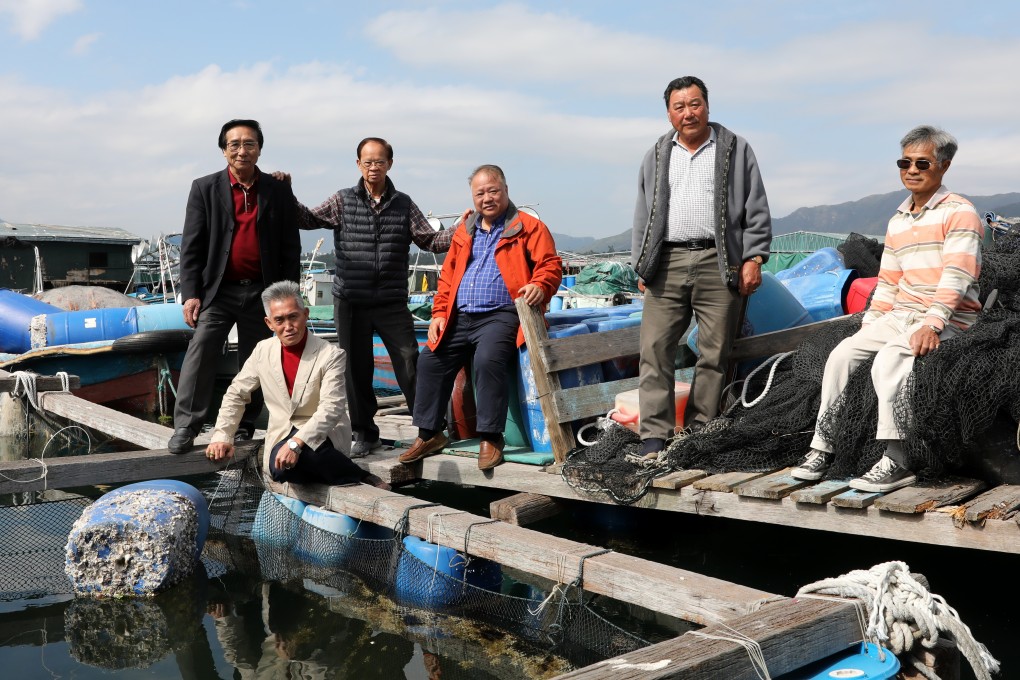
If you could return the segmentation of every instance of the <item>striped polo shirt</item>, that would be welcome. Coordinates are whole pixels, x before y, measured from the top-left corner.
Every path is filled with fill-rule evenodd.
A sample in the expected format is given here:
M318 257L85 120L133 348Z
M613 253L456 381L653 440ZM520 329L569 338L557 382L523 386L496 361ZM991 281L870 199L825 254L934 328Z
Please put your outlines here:
M980 310L977 281L981 265L981 243L984 233L984 226L971 202L942 186L915 216L910 211L912 202L909 196L900 206L888 224L878 283L870 307L864 318L865 325L888 311L906 311L925 315L925 322L943 327L949 322L964 330L974 323Z

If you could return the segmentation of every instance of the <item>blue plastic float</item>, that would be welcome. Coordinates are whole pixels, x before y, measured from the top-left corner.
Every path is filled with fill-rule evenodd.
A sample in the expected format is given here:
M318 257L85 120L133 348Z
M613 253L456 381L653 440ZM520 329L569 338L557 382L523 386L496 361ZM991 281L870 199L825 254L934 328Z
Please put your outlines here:
M99 596L139 596L150 595L177 582L192 573L201 553L209 526L208 505L199 491L190 485L174 480L155 480L125 486L104 495L85 510L69 534L65 554L65 569L75 593Z
M852 284L858 277L856 270L839 269L810 275L782 280L783 285L791 292L808 312L813 321L821 321L842 316L845 312L845 301Z
M880 648L874 644L862 642L846 651L834 655L793 672L782 675L775 680L823 680L842 679L865 680L885 680L894 677L900 669L900 664L896 656L888 650L882 650L885 659L880 658Z
M774 275L780 280L787 280L810 275L814 275L845 268L842 256L836 248L826 247L818 250L808 256L793 267L778 272Z
M284 495L267 491L263 493L258 506L251 532L252 539L260 543L275 547L293 547L296 542L300 528L300 521L306 506L304 502Z
M356 547L356 543L347 539L393 540L394 532L390 529L316 506L308 505L304 510L294 552L300 559L318 566L341 567L348 561Z
M464 582L472 586L499 593L502 585L502 572L499 564L485 559L473 558L469 561L464 555L451 548L430 543L414 536L407 536L402 540L405 552L401 554L396 573L395 584L395 594L401 602L414 606L431 609L439 609L456 603L464 594Z

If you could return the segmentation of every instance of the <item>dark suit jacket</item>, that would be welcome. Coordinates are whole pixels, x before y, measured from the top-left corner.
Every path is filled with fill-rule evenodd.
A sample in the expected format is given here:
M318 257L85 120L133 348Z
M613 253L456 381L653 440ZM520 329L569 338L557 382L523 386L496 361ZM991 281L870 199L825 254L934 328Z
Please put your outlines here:
M183 300L199 298L203 309L212 301L218 290L225 271L235 225L233 200L228 172L225 168L220 171L197 179L193 182L188 201L181 245L180 268L180 283ZM258 203L257 226L260 245L263 279L266 286L281 280L299 281L301 244L297 223L296 200L289 184L278 181L268 174L260 172L258 183Z

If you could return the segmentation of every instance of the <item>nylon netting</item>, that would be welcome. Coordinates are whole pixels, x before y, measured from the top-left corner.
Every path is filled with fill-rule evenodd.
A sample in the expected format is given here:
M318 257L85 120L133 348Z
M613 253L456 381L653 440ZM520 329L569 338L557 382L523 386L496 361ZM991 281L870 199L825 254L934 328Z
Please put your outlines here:
M638 649L650 643L610 621L598 605L598 600L574 585L542 588L504 578L496 564L456 553L467 566L463 580L447 574L403 548L403 527L368 527L377 538L363 538L334 533L305 522L277 496L265 489L254 459L219 473L216 482L203 488L210 508L210 528L199 569L193 577L154 598L117 600L75 599L65 612L65 622L74 628L71 653L80 660L104 668L146 667L191 638L203 615L214 583L239 579L295 590L291 598L312 598L319 609L336 611L368 621L381 617L402 636L420 642L423 648L441 654L445 639L460 637L480 642L486 654L510 655L529 678L556 674ZM23 495L24 505L0 507L0 601L72 593L64 571L64 548L71 526L92 500L60 493L64 500L48 501L54 493ZM294 636L295 654L312 653L311 647L326 642L305 640L302 634ZM117 631L145 631L143 642ZM455 666L443 665L444 677L459 677ZM461 677L488 677L477 668Z
M666 450L655 460L642 459L638 437L613 423L604 428L594 446L570 452L562 470L563 477L574 489L622 503L634 503L647 492L655 478L677 471L697 469L713 474L732 471L767 472L798 464L807 451L816 427L833 447L835 456L826 478L841 479L864 475L885 451L885 442L876 441L877 401L871 378L871 361L864 362L853 373L837 403L816 423L822 377L827 356L837 344L860 328L861 314L829 323L799 346L796 352L753 374L744 385L733 389L742 395L726 412L697 434L683 432L667 443ZM915 361L915 368L895 407L909 464L922 480L934 479L978 454L981 439L1004 413L1020 421L1020 311L1020 233L1014 230L1000 237L984 251L980 285L983 304L994 289L997 296L968 331L942 343L939 350Z
M837 247L843 258L844 266L848 269L856 270L859 276L863 278L878 276L884 244L873 238L852 232L844 242Z

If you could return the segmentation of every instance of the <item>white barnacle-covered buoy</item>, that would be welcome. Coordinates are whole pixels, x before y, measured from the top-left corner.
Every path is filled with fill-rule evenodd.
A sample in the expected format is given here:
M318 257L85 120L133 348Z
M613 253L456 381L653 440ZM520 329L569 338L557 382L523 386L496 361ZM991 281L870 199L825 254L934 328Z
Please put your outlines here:
M149 596L181 580L192 572L200 554L208 528L208 507L202 495L192 486L171 479L129 485L106 494L86 509L71 529L65 550L65 571L76 594L103 597Z

